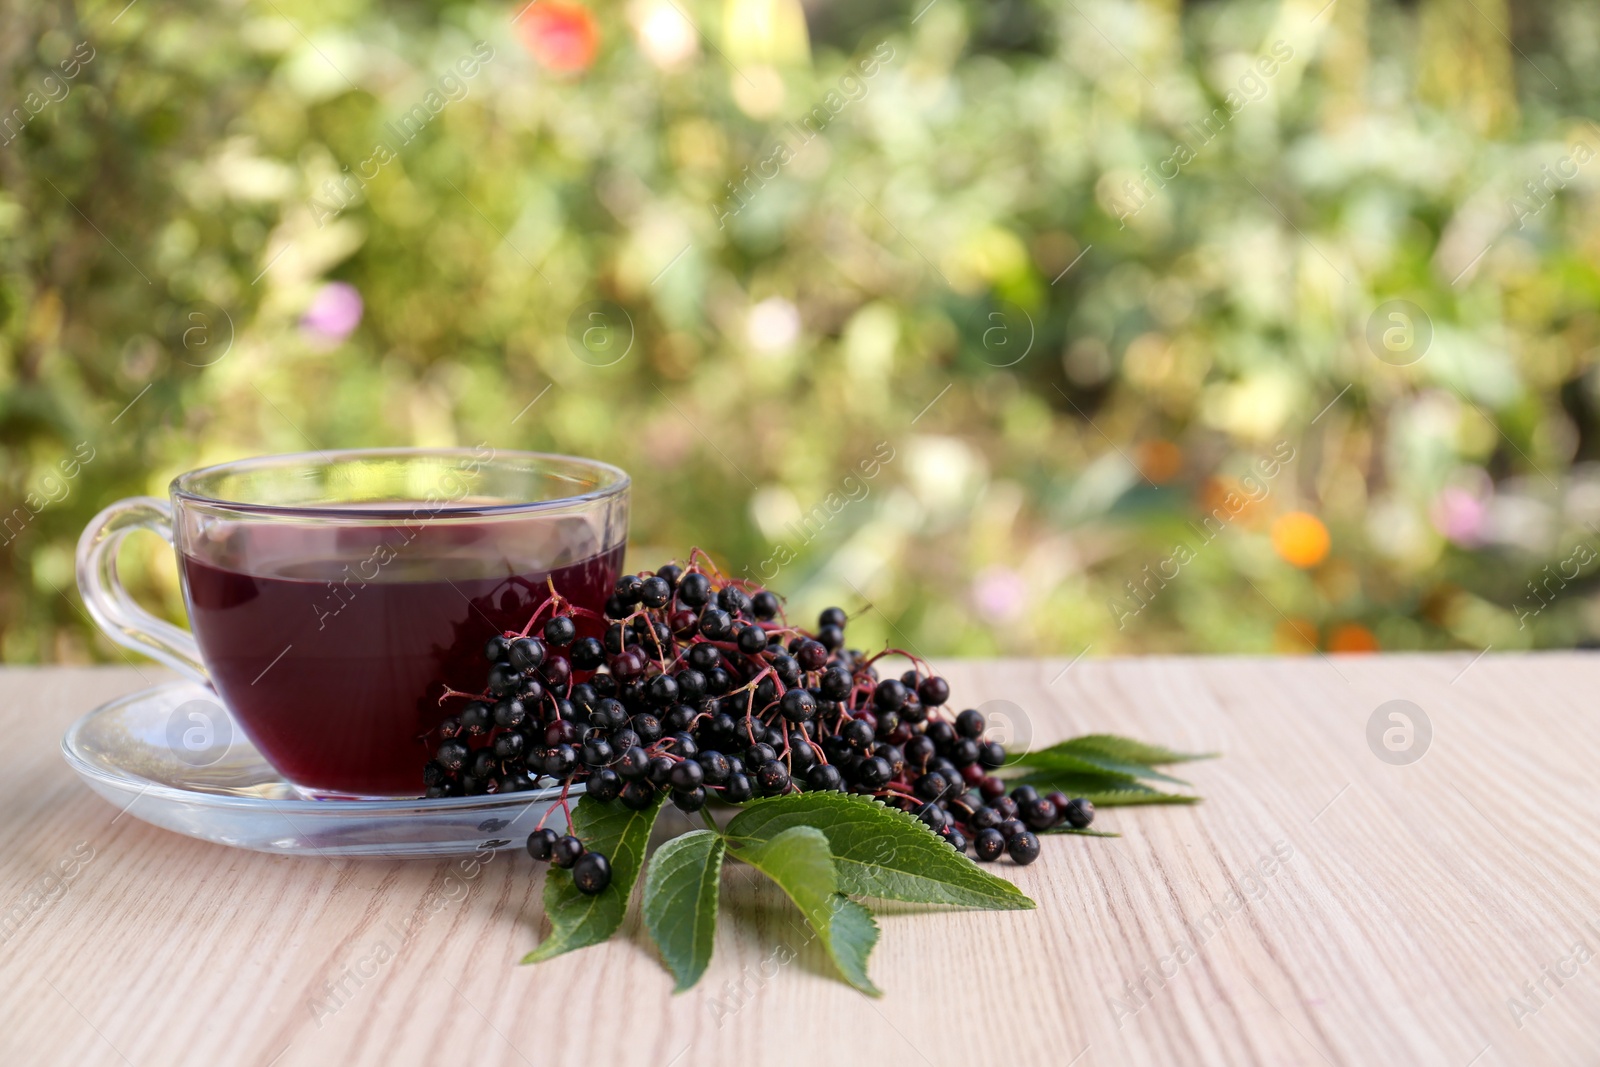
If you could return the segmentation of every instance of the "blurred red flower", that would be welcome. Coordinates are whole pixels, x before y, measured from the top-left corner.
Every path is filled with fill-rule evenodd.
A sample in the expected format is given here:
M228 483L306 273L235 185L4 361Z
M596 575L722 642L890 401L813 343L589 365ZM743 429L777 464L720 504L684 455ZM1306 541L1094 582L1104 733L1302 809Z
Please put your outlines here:
M600 33L598 25L591 11L582 5L551 0L536 0L525 8L516 21L523 44L540 64L555 72L572 73L584 71L592 65L598 50Z

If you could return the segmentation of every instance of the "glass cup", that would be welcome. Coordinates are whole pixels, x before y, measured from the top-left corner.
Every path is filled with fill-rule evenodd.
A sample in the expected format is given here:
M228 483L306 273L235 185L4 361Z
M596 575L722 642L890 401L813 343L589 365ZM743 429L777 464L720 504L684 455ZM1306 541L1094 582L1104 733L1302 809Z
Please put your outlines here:
M445 687L480 692L488 668L483 646L496 633L522 630L553 588L578 606L600 613L619 572L626 543L629 479L622 470L590 459L478 449L386 449L260 457L192 471L172 481L169 501L145 496L118 501L98 514L84 531L76 551L79 588L92 617L111 639L213 686L236 724L286 780L311 796L418 796L437 729L451 711L439 702ZM174 626L141 609L117 580L117 549L129 532L153 529L174 545L191 631ZM593 622L581 620L580 634L595 634Z

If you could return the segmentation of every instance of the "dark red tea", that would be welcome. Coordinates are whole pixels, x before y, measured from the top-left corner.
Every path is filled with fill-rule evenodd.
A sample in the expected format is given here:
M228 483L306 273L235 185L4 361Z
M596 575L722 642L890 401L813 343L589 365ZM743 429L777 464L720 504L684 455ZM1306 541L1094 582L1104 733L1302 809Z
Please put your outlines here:
M265 524L243 525L211 537L207 560L180 555L194 632L219 694L259 750L289 781L327 793L419 796L427 750L422 738L449 713L438 704L442 680L474 690L484 682L483 646L494 633L522 628L554 582L561 594L581 606L599 612L621 566L622 546L550 568L519 557L522 552L571 559L573 550L499 544L506 536L485 526L458 523L424 529L369 526L315 529Z

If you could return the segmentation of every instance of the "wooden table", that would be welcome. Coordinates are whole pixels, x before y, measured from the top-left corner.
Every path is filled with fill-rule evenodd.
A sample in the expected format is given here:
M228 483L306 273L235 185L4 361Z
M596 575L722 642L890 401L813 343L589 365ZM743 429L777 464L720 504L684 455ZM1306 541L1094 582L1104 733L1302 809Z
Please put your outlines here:
M139 687L155 669L7 669L0 673L6 756L0 791L0 940L0 1061L8 1065L531 1064L1005 1064L1095 1067L1117 1064L1437 1064L1449 1067L1600 1063L1600 721L1593 712L1600 656L1488 654L1358 658L1118 660L949 664L958 699L1007 698L1026 710L1038 740L1110 730L1226 757L1185 769L1208 802L1194 807L1108 809L1097 824L1124 832L1120 840L1052 838L1033 867L998 866L1040 902L1031 913L928 912L908 906L886 915L870 972L887 995L870 1000L838 982L782 897L731 868L712 966L698 988L677 997L635 915L613 942L531 968L515 962L540 939L542 877L521 853L503 853L464 876L456 861L332 861L259 855L191 841L119 814L77 781L57 753L64 726L96 703ZM1382 761L1368 744L1368 719L1392 699L1414 701L1433 726L1424 757L1405 766Z

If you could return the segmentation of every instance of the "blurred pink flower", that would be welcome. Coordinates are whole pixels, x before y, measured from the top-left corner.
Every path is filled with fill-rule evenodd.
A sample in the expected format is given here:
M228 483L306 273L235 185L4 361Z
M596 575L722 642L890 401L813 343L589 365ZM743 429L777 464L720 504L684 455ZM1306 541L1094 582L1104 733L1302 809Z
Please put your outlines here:
M1437 531L1442 535L1458 545L1469 547L1480 543L1487 518L1487 505L1485 501L1465 488L1457 486L1447 486L1434 499L1431 510L1431 519Z
M1022 577L1015 571L1002 566L992 566L980 572L974 582L973 595L978 611L989 620L997 622L1007 622L1019 616L1023 610L1027 594L1027 587Z
M343 282L330 282L323 286L316 294L300 322L301 329L312 341L330 347L344 341L361 322L364 306L360 293L354 286Z

